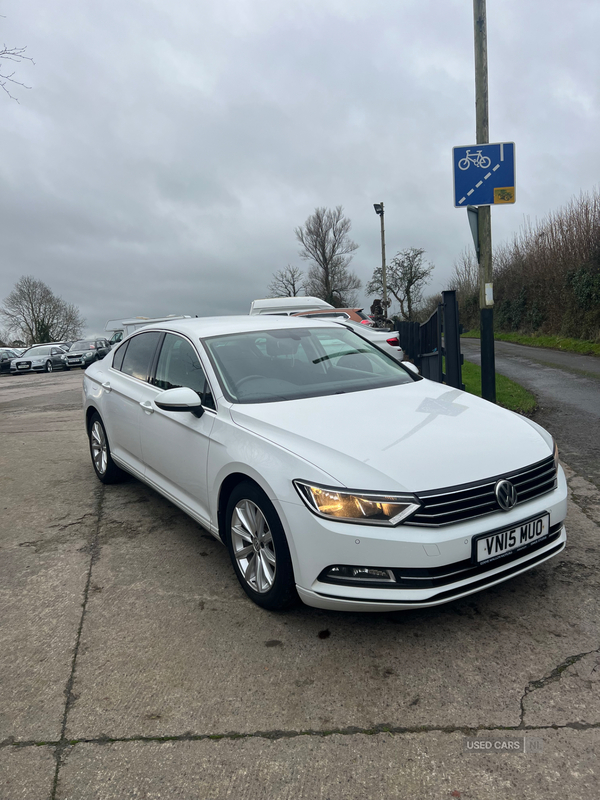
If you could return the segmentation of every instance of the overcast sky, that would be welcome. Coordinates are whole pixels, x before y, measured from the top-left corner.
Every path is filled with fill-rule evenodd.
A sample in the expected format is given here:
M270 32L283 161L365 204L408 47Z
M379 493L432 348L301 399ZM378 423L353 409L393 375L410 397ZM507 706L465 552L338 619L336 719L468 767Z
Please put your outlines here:
M384 201L388 259L403 247L422 247L435 267L430 293L446 288L456 258L472 243L465 210L453 208L452 146L475 143L473 0L261 0L98 0L94 3L63 0L0 0L2 40L8 46L25 46L35 63L16 66L16 77L32 88L13 87L19 103L0 92L0 231L1 241L0 302L23 274L32 274L82 311L90 334L102 331L107 318L138 315L247 313L252 299L265 296L274 271L290 264L304 267L293 231L318 207L342 205L352 221L352 236L359 246L351 266L365 284L380 263L380 227L372 203ZM492 210L493 240L497 244L509 238L528 219L535 221L600 182L600 1L591 0L487 0L491 142L515 141L517 158L517 204Z

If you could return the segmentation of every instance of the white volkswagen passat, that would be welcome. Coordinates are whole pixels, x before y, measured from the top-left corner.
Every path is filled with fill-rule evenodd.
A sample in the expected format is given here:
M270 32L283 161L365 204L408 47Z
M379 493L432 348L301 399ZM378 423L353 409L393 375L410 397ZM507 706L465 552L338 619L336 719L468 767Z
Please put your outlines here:
M298 597L311 606L358 611L383 611L431 606L459 598L522 573L559 553L565 547L566 484L552 437L536 423L466 393L424 379L345 327L325 322L267 315L177 320L158 324L130 335L104 359L88 367L84 379L85 416L93 466L100 481L113 483L126 471L149 484L190 515L227 546L238 581L251 599L267 609L283 609Z

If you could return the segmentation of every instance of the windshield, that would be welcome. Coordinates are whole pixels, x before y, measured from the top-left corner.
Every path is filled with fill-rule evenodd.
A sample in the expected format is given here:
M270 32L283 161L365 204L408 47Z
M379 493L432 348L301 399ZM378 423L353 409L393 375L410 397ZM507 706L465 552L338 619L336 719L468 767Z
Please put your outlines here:
M367 390L412 382L415 378L396 361L351 331L337 328L306 328L248 332L208 338L205 342L227 398L236 403L261 403L322 396Z
M22 355L33 356L42 356L51 354L52 346L34 346L25 351Z
M78 341L73 344L70 349L72 351L79 351L92 350L96 349L95 345L95 341L87 341L81 340L83 341Z

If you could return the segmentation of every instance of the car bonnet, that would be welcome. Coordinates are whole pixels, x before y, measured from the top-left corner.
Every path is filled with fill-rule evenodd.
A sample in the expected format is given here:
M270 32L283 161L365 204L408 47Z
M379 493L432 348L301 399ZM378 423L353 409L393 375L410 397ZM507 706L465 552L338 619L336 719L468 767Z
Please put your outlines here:
M423 491L473 482L516 470L546 458L552 452L547 442L524 418L465 392L426 380L398 386L331 396L260 404L232 405L230 414L236 424L290 451L333 476L343 485L356 489L410 491ZM296 479L305 477L299 464Z

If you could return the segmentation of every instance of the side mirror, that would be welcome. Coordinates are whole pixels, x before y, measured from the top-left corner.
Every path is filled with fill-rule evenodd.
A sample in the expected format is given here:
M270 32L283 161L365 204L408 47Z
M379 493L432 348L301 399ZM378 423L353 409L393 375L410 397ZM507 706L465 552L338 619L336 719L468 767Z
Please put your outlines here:
M419 370L415 364L409 361L404 361L403 360L402 365L410 371L418 375L420 375Z
M204 412L200 398L196 392L190 388L186 387L178 387L180 388L168 389L161 393L154 401L155 405L159 408L165 411L176 412L189 412L200 418Z

